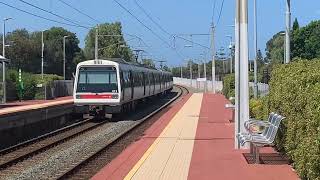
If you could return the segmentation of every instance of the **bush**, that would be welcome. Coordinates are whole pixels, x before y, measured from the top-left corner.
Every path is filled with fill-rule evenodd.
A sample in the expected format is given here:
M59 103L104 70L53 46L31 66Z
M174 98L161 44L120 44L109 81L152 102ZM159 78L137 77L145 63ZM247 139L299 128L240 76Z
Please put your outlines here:
M267 120L268 116L268 97L266 96L259 99L250 99L250 108L249 106L250 113L250 117L261 120Z
M56 75L48 74L44 74L44 79L43 81L40 74L34 74L22 72L22 79L24 88L23 92L23 96L22 98L23 100L42 99L44 98L44 92L43 88L39 88L38 89L37 84L41 84L49 86L49 85L53 84L53 81L62 79L62 77ZM19 99L19 80L18 71L14 70L9 70L8 69L6 78L7 82L7 93L8 101L14 101Z
M268 100L265 104L269 110L268 113L274 111L286 117L284 121L283 125L280 129L276 143L279 150L285 151L288 156L293 160L293 164L296 170L302 179L320 179L320 70L320 60L315 60L313 61L299 61L284 65L278 65L272 72Z
M227 98L234 97L235 97L235 74L228 74L230 75L226 75L223 79L223 89L222 91L225 97L226 96ZM249 88L249 95L251 99L253 96L253 88ZM253 73L250 73L249 75L249 79L250 81L254 81Z
M228 74L230 75L226 75L223 79L223 89L222 91L225 97L226 96L228 98L236 96L235 95L235 75L233 74Z
M62 77L57 75L51 74L44 74L43 81L41 75L42 74L35 74L34 76L36 80L37 84L42 84L44 85L40 88L37 88L37 90L34 98L37 99L44 99L45 93L44 94L45 88L44 86L47 86L47 93L51 90L49 90L53 85L53 81L56 80L61 80L64 78Z

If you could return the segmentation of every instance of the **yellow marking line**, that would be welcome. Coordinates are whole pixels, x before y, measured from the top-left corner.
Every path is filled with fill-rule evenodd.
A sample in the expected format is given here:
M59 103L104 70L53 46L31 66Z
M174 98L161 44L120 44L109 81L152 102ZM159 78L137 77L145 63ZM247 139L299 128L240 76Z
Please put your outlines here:
M157 146L161 140L165 138L166 136L167 131L173 126L181 126L183 122L180 122L185 115L186 117L186 113L189 113L189 108L194 108L200 111L196 113L200 113L201 104L202 100L203 94L201 94L197 93L192 95L189 99L183 106L170 121L169 123L157 138L144 154L140 159L125 177L124 180L131 180L135 175L144 163L155 150L156 150ZM198 99L196 98L201 98L200 103L193 103L189 101L194 101ZM200 119L198 117L195 125L197 125L197 121ZM195 131L193 135L192 134L194 140L195 133ZM174 137L178 139L182 139L179 137ZM146 177L146 179L151 178L153 177ZM177 136L180 136L181 132L180 134ZM181 131L183 130L182 128Z

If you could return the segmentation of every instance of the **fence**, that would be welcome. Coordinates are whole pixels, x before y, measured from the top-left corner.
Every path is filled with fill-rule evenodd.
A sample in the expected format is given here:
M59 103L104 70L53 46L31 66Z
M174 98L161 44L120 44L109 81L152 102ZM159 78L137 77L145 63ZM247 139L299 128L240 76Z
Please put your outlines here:
M182 85L193 88L198 89L203 91L205 88L206 83L207 85L207 89L208 91L212 91L212 81L208 80L206 82L204 81L200 82L195 79L192 79L192 82L190 79L184 78L174 77L173 80L174 84ZM222 81L216 81L216 86L215 88L216 92L221 91L222 91L222 86L223 88Z
M258 89L258 95L261 97L266 96L269 92L269 85L267 84L261 83L257 83ZM253 82L249 82L249 87L252 88L252 91L254 87L254 83Z
M173 80L174 84L184 85L185 86L190 87L201 90L204 90L205 84L205 82L199 82L194 79L191 81L190 79L184 78L174 77ZM267 84L262 83L258 83L258 92L259 96L264 96L268 94L269 92L269 85ZM223 87L223 82L221 81L216 81L216 88L215 88L217 92L220 91L222 91ZM208 91L212 91L212 81L207 80L207 89ZM249 86L253 91L254 84L253 82L249 82Z
M55 80L53 84L54 94L55 97L57 97L72 96L73 94L73 80Z

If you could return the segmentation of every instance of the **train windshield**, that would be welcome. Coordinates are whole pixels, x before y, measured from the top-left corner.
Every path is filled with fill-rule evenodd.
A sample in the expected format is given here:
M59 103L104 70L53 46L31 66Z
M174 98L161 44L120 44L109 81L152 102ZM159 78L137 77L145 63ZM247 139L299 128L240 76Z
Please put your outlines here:
M77 88L77 92L81 92L100 93L109 92L116 93L118 92L118 88L117 77L116 68L114 67L81 67L79 70L79 74Z

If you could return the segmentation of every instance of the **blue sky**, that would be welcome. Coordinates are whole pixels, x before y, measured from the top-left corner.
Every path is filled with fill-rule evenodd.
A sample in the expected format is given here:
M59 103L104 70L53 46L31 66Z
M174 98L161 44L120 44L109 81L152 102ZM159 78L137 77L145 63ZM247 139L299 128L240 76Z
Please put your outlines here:
M134 2L134 0L117 0L122 4L158 35L162 37L166 43L158 38L112 0L63 0L102 22L109 22L120 21L123 26L123 32L136 35L143 39L149 47L139 47L139 42L130 40L129 44L134 48L142 48L146 50L145 56L148 56L158 60L166 60L168 65L172 66L180 64L186 59L192 58L196 60L203 59L209 60L209 54L207 50L194 44L186 49L185 45L190 45L190 43L185 41L176 39L175 48L172 48L173 42L172 37L165 33L146 17ZM162 28L172 34L209 33L212 16L214 0L152 0L137 0L140 4ZM259 49L264 51L266 42L273 34L284 29L285 0L258 0L258 27L259 31L258 38ZM7 30L10 31L17 28L25 28L32 31L37 30L44 30L54 26L61 26L77 34L81 42L79 46L84 47L84 40L88 30L81 28L68 26L46 21L12 9L1 4L0 18L13 17L14 19L7 23ZM235 0L225 0L220 22L217 26L216 33L216 49L225 48L229 45L230 39L225 35L233 35L234 30L231 26L234 22L234 6ZM299 0L292 0L292 19L297 17L301 26L307 25L310 21L320 19L320 0L308 0L308 2ZM67 18L78 21L82 24L87 25L94 25L96 22L78 13L56 0L24 0L26 1L61 15ZM28 6L16 0L1 0L1 1L41 16L62 21L61 19ZM253 0L249 0L249 24L250 56L253 57L253 27L252 18ZM210 46L209 36L185 36L183 37L206 46ZM216 0L216 7L214 20L217 21L220 8L223 0ZM125 39L131 39L128 35ZM170 48L167 44L171 44Z

